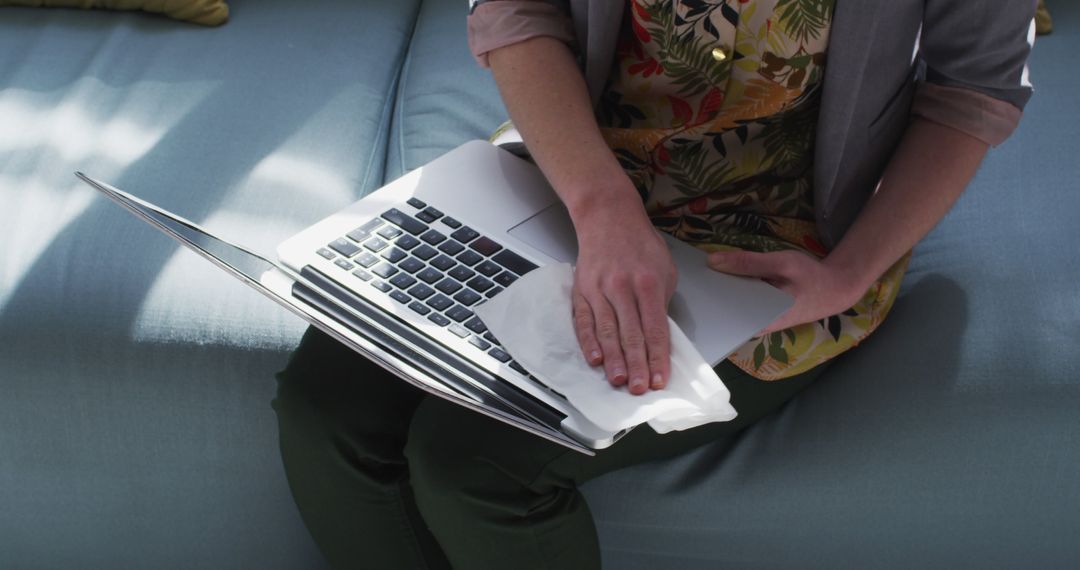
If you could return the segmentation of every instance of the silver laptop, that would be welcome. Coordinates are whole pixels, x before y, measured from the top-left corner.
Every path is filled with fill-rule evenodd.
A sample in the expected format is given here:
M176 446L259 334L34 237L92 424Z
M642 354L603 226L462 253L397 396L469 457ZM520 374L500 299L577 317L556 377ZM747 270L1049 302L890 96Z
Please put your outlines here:
M612 433L591 423L562 396L518 365L472 310L514 283L521 276L545 264L576 260L576 238L567 212L536 166L487 142L474 140L461 146L280 243L276 262L214 236L195 224L79 172L77 176L146 221L414 386L588 455L617 441L626 431ZM671 237L667 240L679 273L678 287L668 311L707 361L714 365L791 306L790 296L762 282L713 272L706 266L704 253Z

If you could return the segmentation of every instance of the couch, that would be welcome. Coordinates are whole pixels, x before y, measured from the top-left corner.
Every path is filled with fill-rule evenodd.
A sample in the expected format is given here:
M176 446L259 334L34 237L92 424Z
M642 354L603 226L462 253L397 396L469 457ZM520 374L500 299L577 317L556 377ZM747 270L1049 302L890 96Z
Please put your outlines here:
M162 205L259 251L466 140L486 137L506 116L490 76L474 64L465 48L463 2L455 0L324 0L305 2L232 0L232 21L220 28L203 28L143 14L2 8L0 17L0 569L18 569L325 568L292 503L277 450L273 379L305 327L302 322L91 192L71 175L78 169ZM675 460L632 468L591 482L584 489L598 523L605 566L616 570L744 568L1059 568L1080 566L1080 200L1075 140L1080 128L1080 80L1072 67L1080 42L1080 5L1055 4L1056 33L1038 44L1031 66L1037 93L1018 132L992 154L955 208L917 249L897 304L882 328L788 406L739 435Z

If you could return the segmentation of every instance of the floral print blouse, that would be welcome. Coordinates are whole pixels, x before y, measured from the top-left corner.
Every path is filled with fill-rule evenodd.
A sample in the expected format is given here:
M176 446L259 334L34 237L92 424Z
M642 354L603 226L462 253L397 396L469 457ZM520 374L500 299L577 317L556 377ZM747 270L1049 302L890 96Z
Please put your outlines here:
M813 216L812 179L814 141L834 0L629 0L630 8L617 51L616 65L597 112L604 136L640 193L655 227L708 251L739 249L761 252L795 249L820 258L828 253L818 240ZM777 380L801 373L855 346L880 324L895 300L910 253L888 270L849 311L750 340L728 357L735 365L761 380Z

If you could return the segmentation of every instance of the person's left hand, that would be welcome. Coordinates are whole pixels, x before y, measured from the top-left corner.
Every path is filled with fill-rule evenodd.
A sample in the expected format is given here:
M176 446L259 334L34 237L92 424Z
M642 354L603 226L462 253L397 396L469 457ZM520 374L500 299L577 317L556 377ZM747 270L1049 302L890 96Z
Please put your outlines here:
M794 305L758 334L758 336L785 329L800 324L816 321L842 312L852 307L865 292L865 288L840 271L805 253L790 250L767 253L760 253L740 251L715 252L708 256L708 264L711 269L730 274L759 278L792 295L795 299Z

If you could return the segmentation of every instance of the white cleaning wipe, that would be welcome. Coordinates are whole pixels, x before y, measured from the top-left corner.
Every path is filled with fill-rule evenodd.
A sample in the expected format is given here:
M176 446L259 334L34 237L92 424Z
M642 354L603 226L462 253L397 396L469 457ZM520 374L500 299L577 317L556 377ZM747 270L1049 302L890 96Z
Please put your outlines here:
M646 422L658 433L687 429L711 422L732 420L737 414L730 404L730 394L721 380L673 320L668 319L671 338L671 375L667 387L637 396L630 393L627 386L613 387L606 379L603 368L590 366L581 352L573 326L571 296L573 269L566 263L544 266L527 274L497 296L475 308L475 312L514 358L537 378L561 393L588 419L603 429L615 432Z

